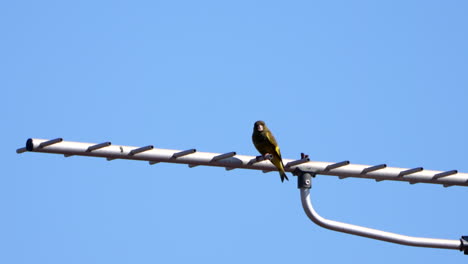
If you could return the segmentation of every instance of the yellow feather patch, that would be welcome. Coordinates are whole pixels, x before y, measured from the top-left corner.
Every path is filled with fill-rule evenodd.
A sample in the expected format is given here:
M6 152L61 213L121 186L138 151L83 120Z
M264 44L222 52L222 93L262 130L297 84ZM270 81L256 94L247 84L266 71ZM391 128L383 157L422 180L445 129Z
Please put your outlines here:
M280 152L279 146L277 146L276 145L275 150L278 155L281 155Z

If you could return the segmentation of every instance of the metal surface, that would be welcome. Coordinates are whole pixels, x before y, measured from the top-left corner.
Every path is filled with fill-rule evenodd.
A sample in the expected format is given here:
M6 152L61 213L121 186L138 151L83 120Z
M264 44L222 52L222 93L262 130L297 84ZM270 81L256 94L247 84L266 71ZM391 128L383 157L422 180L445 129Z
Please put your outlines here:
M304 187L300 188L302 205L306 214L313 222L322 227L336 231L370 238L404 245L420 247L439 248L446 249L465 250L461 240L436 239L432 238L412 237L383 231L349 224L326 219L320 216L313 208L310 198L310 188Z
M60 138L51 140L45 139L27 139L26 150L32 152L61 154L69 156L83 156L102 157L108 160L127 159L148 161L152 164L163 162L187 164L191 167L200 165L224 167L230 169L239 168L260 170L269 172L278 170L269 160L258 161L256 156L237 155L235 152L221 153L198 152L190 153L178 150L151 148L153 146L140 147L115 145L106 142L101 144L64 141ZM304 156L297 160L283 159L283 163L291 165L285 168L285 172L292 172L298 168L316 174L338 176L343 179L349 177L374 179L378 181L388 180L403 181L414 183L427 183L440 184L444 186L468 186L468 174L452 171L447 172L428 170L417 171L413 169L390 167L379 165L363 165L353 164L348 161L340 162L330 162L306 161ZM25 148L19 148L16 153L23 153Z

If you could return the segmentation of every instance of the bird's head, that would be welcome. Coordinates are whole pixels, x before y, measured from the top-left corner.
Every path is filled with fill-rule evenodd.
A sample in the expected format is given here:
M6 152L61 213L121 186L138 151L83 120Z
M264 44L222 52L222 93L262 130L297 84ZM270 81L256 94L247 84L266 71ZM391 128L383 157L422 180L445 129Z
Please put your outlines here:
M254 127L254 131L261 132L262 132L267 129L264 121L257 121L256 123L255 121Z

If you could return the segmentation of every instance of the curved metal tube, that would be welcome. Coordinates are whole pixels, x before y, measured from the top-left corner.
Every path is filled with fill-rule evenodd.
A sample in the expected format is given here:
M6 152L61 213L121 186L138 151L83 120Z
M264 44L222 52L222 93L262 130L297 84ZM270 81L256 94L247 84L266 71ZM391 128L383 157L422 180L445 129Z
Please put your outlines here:
M404 245L422 247L438 248L462 250L463 246L461 240L454 240L440 239L416 237L407 236L383 231L349 224L326 219L320 216L313 208L310 198L310 189L300 188L302 205L306 214L313 222L322 227L336 231L370 238Z

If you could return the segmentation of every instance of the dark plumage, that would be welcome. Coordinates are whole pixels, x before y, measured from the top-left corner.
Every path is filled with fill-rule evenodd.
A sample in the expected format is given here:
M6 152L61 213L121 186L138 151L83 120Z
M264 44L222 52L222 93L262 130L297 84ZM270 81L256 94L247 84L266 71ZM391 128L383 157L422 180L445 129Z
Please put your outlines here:
M252 138L253 143L257 150L264 156L271 153L272 157L271 162L277 167L280 173L282 183L284 179L289 180L284 170L284 166L283 164L279 147L273 135L266 125L264 121L257 121L254 125L253 131Z

